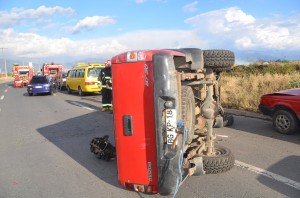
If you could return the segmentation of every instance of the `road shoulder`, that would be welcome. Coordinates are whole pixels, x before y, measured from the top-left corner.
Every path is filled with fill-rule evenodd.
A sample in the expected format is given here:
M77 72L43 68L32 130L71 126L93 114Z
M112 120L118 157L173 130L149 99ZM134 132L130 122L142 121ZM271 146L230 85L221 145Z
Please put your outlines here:
M266 120L270 120L272 119L268 116L258 113L251 112L239 110L234 109L230 109L224 108L224 111L232 115L241 116L247 117L261 119Z

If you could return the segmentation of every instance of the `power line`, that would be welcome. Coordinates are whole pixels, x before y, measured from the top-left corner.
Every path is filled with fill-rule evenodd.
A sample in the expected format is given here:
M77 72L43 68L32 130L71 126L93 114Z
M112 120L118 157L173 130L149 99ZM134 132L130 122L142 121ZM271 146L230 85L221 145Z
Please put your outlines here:
M4 50L8 48L0 48L2 51L2 57L4 65L5 79L7 79L7 74L6 65L6 61L4 53Z

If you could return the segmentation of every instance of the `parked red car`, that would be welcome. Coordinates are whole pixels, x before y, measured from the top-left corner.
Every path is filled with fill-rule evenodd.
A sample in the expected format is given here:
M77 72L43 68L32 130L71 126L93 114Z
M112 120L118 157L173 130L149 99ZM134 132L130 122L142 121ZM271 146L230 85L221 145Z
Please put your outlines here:
M290 134L296 132L300 132L300 88L285 90L269 94L262 95L260 100L259 109L263 114L273 117L273 124L276 129L279 133L286 134Z

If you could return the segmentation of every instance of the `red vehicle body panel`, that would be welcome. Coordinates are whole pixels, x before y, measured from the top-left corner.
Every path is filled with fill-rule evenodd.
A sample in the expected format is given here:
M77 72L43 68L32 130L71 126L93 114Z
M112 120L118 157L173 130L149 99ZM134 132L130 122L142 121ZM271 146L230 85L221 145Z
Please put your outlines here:
M297 89L293 89L285 90L281 91L270 94L268 94L261 96L260 104L260 108L263 113L268 115L272 115L275 108L279 106L283 106L293 111L300 121L300 88L295 88ZM266 109L267 108L270 110L263 110L262 108Z
M15 65L13 66L14 80L14 87L23 87L24 85L28 85L34 74L34 70L32 66L23 66Z
M114 113L115 118L114 122L116 134L116 141L118 157L118 164L119 182L125 187L125 182L149 185L157 185L156 153L154 114L153 103L153 83L149 80L149 86L144 85L145 80L144 69L145 62L137 62L135 63L117 64L113 66L113 70L114 74L113 79L114 91L113 96L122 100L114 100ZM124 136L124 120L122 119L123 115L132 115L132 136ZM149 77L152 80L152 69L149 68ZM148 167L152 166L152 173L148 174ZM148 67L152 67L152 65L148 63Z
M47 76L48 75L49 75L53 78L51 79L57 80L58 76L62 73L63 69L63 66L59 64L44 64L42 68L42 74Z
M172 149L170 144L166 144L163 138L164 121L163 116L165 99L173 98L178 111L178 98L176 72L173 61L174 56L181 57L186 56L182 53L177 51L165 50L153 50L149 51L136 51L123 53L112 58L112 77L113 91L114 123L118 172L118 179L121 185L125 188L128 183L135 184L139 184L152 187L153 193L168 194L174 192L178 174L178 161L179 157L177 147ZM129 61L127 60L135 56L136 61Z

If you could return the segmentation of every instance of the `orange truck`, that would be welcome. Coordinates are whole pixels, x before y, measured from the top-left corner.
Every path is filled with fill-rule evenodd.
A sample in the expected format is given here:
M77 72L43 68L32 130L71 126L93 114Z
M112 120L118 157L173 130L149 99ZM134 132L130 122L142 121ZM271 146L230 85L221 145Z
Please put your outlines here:
M61 74L63 70L63 66L60 64L51 63L49 64L44 64L41 70L43 75L51 76L51 77L55 82Z
M14 87L23 87L28 85L31 79L34 74L34 70L33 66L21 66L17 64L16 63L13 67L14 81Z

